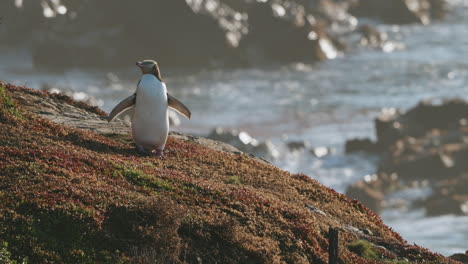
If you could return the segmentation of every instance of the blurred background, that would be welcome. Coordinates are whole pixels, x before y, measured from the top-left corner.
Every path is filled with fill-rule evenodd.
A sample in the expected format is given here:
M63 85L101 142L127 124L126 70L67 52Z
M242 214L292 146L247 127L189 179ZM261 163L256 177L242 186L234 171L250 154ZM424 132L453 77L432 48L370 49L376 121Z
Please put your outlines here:
M169 91L192 109L193 118L189 121L171 113L172 129L179 132L195 134L231 143L243 151L257 155L292 173L304 173L326 185L361 201L380 214L385 222L409 241L446 255L468 250L468 105L464 100L468 99L468 0L126 0L1 0L0 8L0 81L55 92L62 92L108 111L121 100L134 92L140 73L134 65L136 60L157 59Z

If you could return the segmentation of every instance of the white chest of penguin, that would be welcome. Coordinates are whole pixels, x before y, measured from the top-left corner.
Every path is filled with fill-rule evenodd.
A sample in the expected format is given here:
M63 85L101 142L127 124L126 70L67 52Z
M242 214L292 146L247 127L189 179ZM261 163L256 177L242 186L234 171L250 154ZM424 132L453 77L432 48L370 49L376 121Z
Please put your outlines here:
M137 88L137 94L134 113L132 119L132 133L136 144L151 148L163 149L164 148L169 130L168 107L167 89L164 83L160 81L152 74L143 74Z

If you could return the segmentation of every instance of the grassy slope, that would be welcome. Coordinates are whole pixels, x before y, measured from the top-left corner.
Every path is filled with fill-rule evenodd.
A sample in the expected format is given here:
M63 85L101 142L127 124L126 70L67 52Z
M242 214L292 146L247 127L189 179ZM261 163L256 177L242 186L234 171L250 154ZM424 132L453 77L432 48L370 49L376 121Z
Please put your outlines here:
M327 233L329 226L342 228L340 235L340 258L343 263L394 263L403 257L415 263L425 260L429 263L455 263L419 247L406 245L399 235L384 225L379 217L361 205L301 174L292 174L242 155L234 155L209 149L198 144L169 138L165 161L139 156L132 145L87 131L62 126L43 119L22 109L21 104L11 99L13 94L32 93L42 97L50 97L98 113L102 111L75 103L67 98L0 83L0 241L14 260L28 259L30 263L148 263L182 262L197 263L199 258L206 263L327 263ZM348 244L361 238L388 248L379 250L379 261L363 259L347 249ZM371 231L372 235L359 234L345 229L347 225ZM312 212L305 205L312 205L325 212L327 216Z

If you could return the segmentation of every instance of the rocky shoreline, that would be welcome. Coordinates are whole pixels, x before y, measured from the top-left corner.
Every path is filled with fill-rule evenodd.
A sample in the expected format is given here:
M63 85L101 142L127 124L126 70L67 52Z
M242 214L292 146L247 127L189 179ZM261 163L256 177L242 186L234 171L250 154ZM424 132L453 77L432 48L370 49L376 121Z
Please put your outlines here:
M448 214L463 215L468 215L468 168L466 160L468 159L468 103L458 98L441 102L423 102L404 113L394 109L386 109L375 121L377 143L369 140L354 140L347 143L353 146L353 150L371 151L375 153L381 153L383 157L379 163L379 168L375 175L369 176L367 180L360 181L349 187L347 192L350 196L360 200L377 212L381 210L385 197L399 191L422 187L431 189L429 195L412 202L411 206L424 208L428 216Z
M131 144L127 126L123 122L107 125L100 109L75 102L65 96L37 91L0 83L0 255L11 263L27 260L32 263L152 263L156 259L162 263L328 263L328 230L331 226L340 230L340 263L459 263L417 246L408 245L399 235L383 224L379 217L356 201L350 200L304 175L287 173L269 164L250 157L225 144L184 135L170 135L165 162L148 157L139 156Z
M32 53L34 68L62 70L77 67L123 67L136 58L156 57L163 67L187 67L196 68L226 66L252 66L260 64L299 62L311 62L334 58L350 49L357 35L358 44L385 50L386 36L369 23L365 24L361 21L369 18L379 22L396 24L417 23L427 24L446 15L448 5L445 0L324 0L320 1L286 0L259 1L253 0L217 0L187 1L144 0L135 4L124 0L114 1L80 1L62 0L58 1L3 1L0 5L4 17L0 35L5 45L20 43L25 43L24 47Z

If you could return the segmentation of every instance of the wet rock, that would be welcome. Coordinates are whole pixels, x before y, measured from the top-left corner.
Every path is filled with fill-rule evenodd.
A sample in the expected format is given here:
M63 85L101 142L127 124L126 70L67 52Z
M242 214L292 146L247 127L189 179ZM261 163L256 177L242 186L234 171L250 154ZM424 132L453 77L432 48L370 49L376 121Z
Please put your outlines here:
M459 122L460 120L468 117L468 103L461 99L451 99L451 100L439 102L435 101L424 101L415 107L411 109L405 114L404 118L409 121L415 121L426 131L430 129L449 129L458 127Z
M307 141L291 141L286 144L289 150L292 151L296 151L305 149L311 146L310 145Z
M367 24L360 27L359 26L359 31L362 35L360 42L361 45L365 46L378 47L383 45L383 43L388 39L387 34L384 33L379 31L378 29L371 25Z
M323 146L317 147L311 147L309 143L306 141L291 141L286 144L289 150L292 151L301 151L306 149L313 155L317 158L322 158L326 156L331 154L334 150L334 149L327 147Z
M335 57L339 48L337 39L327 32L333 23L344 26L351 16L347 14L345 5L336 5L336 11L325 13L324 3L333 1L321 1L306 6L300 1L288 0L264 2L245 0L237 1L221 0L183 1L142 0L138 5L122 0L111 1L107 0L78 2L66 0L50 2L61 2L60 6L52 7L26 2L16 9L13 2L0 4L0 9L13 11L18 14L9 21L8 34L12 39L21 32L22 41L31 43L33 60L36 67L45 67L61 70L68 67L77 67L92 66L96 67L125 66L139 58L145 58L154 53L161 65L195 67L219 65L239 66L256 62L259 56L264 56L269 61L310 61ZM107 7L113 5L112 11Z
M439 181L437 186L434 187L433 194L429 198L424 201L424 207L425 205L427 215L433 216L447 214L468 215L468 188L465 187L468 186L468 174L464 174L456 178L443 181Z
M426 206L425 207L426 211L426 215L431 216L436 216L440 215L449 214L462 215L463 213L461 209L461 203L455 199L447 194L440 193L430 197L430 198L425 201Z
M386 108L388 109L383 109L379 115L375 120L375 125L377 140L378 143L384 150L394 143L398 138L402 137L402 133L400 131L401 125L396 119L400 116L400 112L394 108Z
M363 39L372 46L385 38L370 27L357 28L358 19L350 13L350 8L355 14L380 16L386 19L427 22L425 17L439 17L444 13L443 0L394 0L390 1L358 0L337 1L329 0L314 1L288 0L257 1L247 0L215 0L185 1L141 0L136 4L123 0L81 1L64 0L60 1L1 1L0 8L9 14L2 40L29 43L34 63L37 68L47 68L60 71L72 67L125 67L135 60L153 56L165 67L182 65L186 67L245 66L273 62L308 62L336 58L346 47L346 34L358 30L363 32Z
M296 61L311 61L329 59L335 59L338 53L338 49L334 42L339 42L326 32L327 23L319 24L308 19L308 15L312 18L314 17L313 13L307 12L306 7L298 4L293 1L285 1L289 5L281 4L282 1L272 1L275 3L259 2L253 5L248 11L249 21L249 33L241 43L240 47L247 56L249 60L258 61L266 61L270 60L291 62Z
M124 1L89 1L76 3L67 0L64 4L68 7L70 13L74 12L75 17L61 16L49 18L45 27L36 32L41 36L33 38L33 58L36 66L44 65L58 69L71 66L94 66L103 67L111 65L125 66L138 59L145 58L157 51L156 56L161 65L209 65L211 61L220 56L227 58L232 55L232 49L225 43L225 32L220 28L212 17L195 13L185 1L142 1L137 5ZM139 19L135 20L130 14L138 14ZM116 7L109 10L108 5ZM184 17L183 23L179 18Z
M359 0L355 1L350 12L357 16L364 16L377 18L389 23L405 24L410 23L418 23L427 24L434 18L440 18L446 13L446 0Z
M268 159L272 159L277 158L279 154L274 145L268 140L264 141L260 141L250 136L247 132L243 131L239 131L234 129L230 129L216 128L206 137L208 138L227 143L235 147L244 152L248 153L264 158Z
M384 203L385 195L393 192L401 188L397 173L389 174L382 172L381 173L369 175L364 176L364 179L358 181L347 187L346 191L346 195L351 198L358 200L375 212L378 213L383 209Z
M446 154L437 152L430 152L426 153L420 153L404 155L400 157L392 159L389 163L384 161L381 166L383 170L395 172L402 178L406 180L419 179L426 179L430 180L445 179L451 177L455 177L457 172L453 158Z
M377 152L379 149L376 143L371 140L367 138L362 139L356 138L357 139L353 139L346 141L345 148L345 153L350 153L363 151L361 152L368 152L370 153Z
M399 139L405 136L416 137L416 138L425 136L428 133L437 133L437 130L450 130L457 129L463 126L463 120L468 119L468 103L460 99L451 99L451 100L439 102L424 101L420 103L415 107L403 114L395 109L384 109L375 121L376 130L378 142L383 148L387 148Z
M384 199L384 194L379 191L375 187L370 185L363 181L358 181L347 188L346 192L346 196L358 200L374 212L379 213L382 208L382 203Z
M410 187L415 182L426 182L432 190L432 195L417 202L425 208L428 215L457 214L467 214L468 210L468 165L466 161L468 157L468 109L468 103L459 99L435 102L425 101L421 103L404 113L394 109L384 109L375 122L379 149L383 152L382 158L379 162L378 177L371 181L367 181L365 186L361 181L349 190L362 189L361 199L367 199L369 204L375 206L376 202L369 190L386 194L395 191ZM397 181L389 181L381 175L397 175ZM391 185L395 188L381 187Z
M464 253L458 253L453 255L448 258L450 258L454 260L458 261L462 263L468 263L468 250Z
M431 7L430 11L433 18L440 19L444 17L447 14L448 10L448 4L446 0L429 0Z

